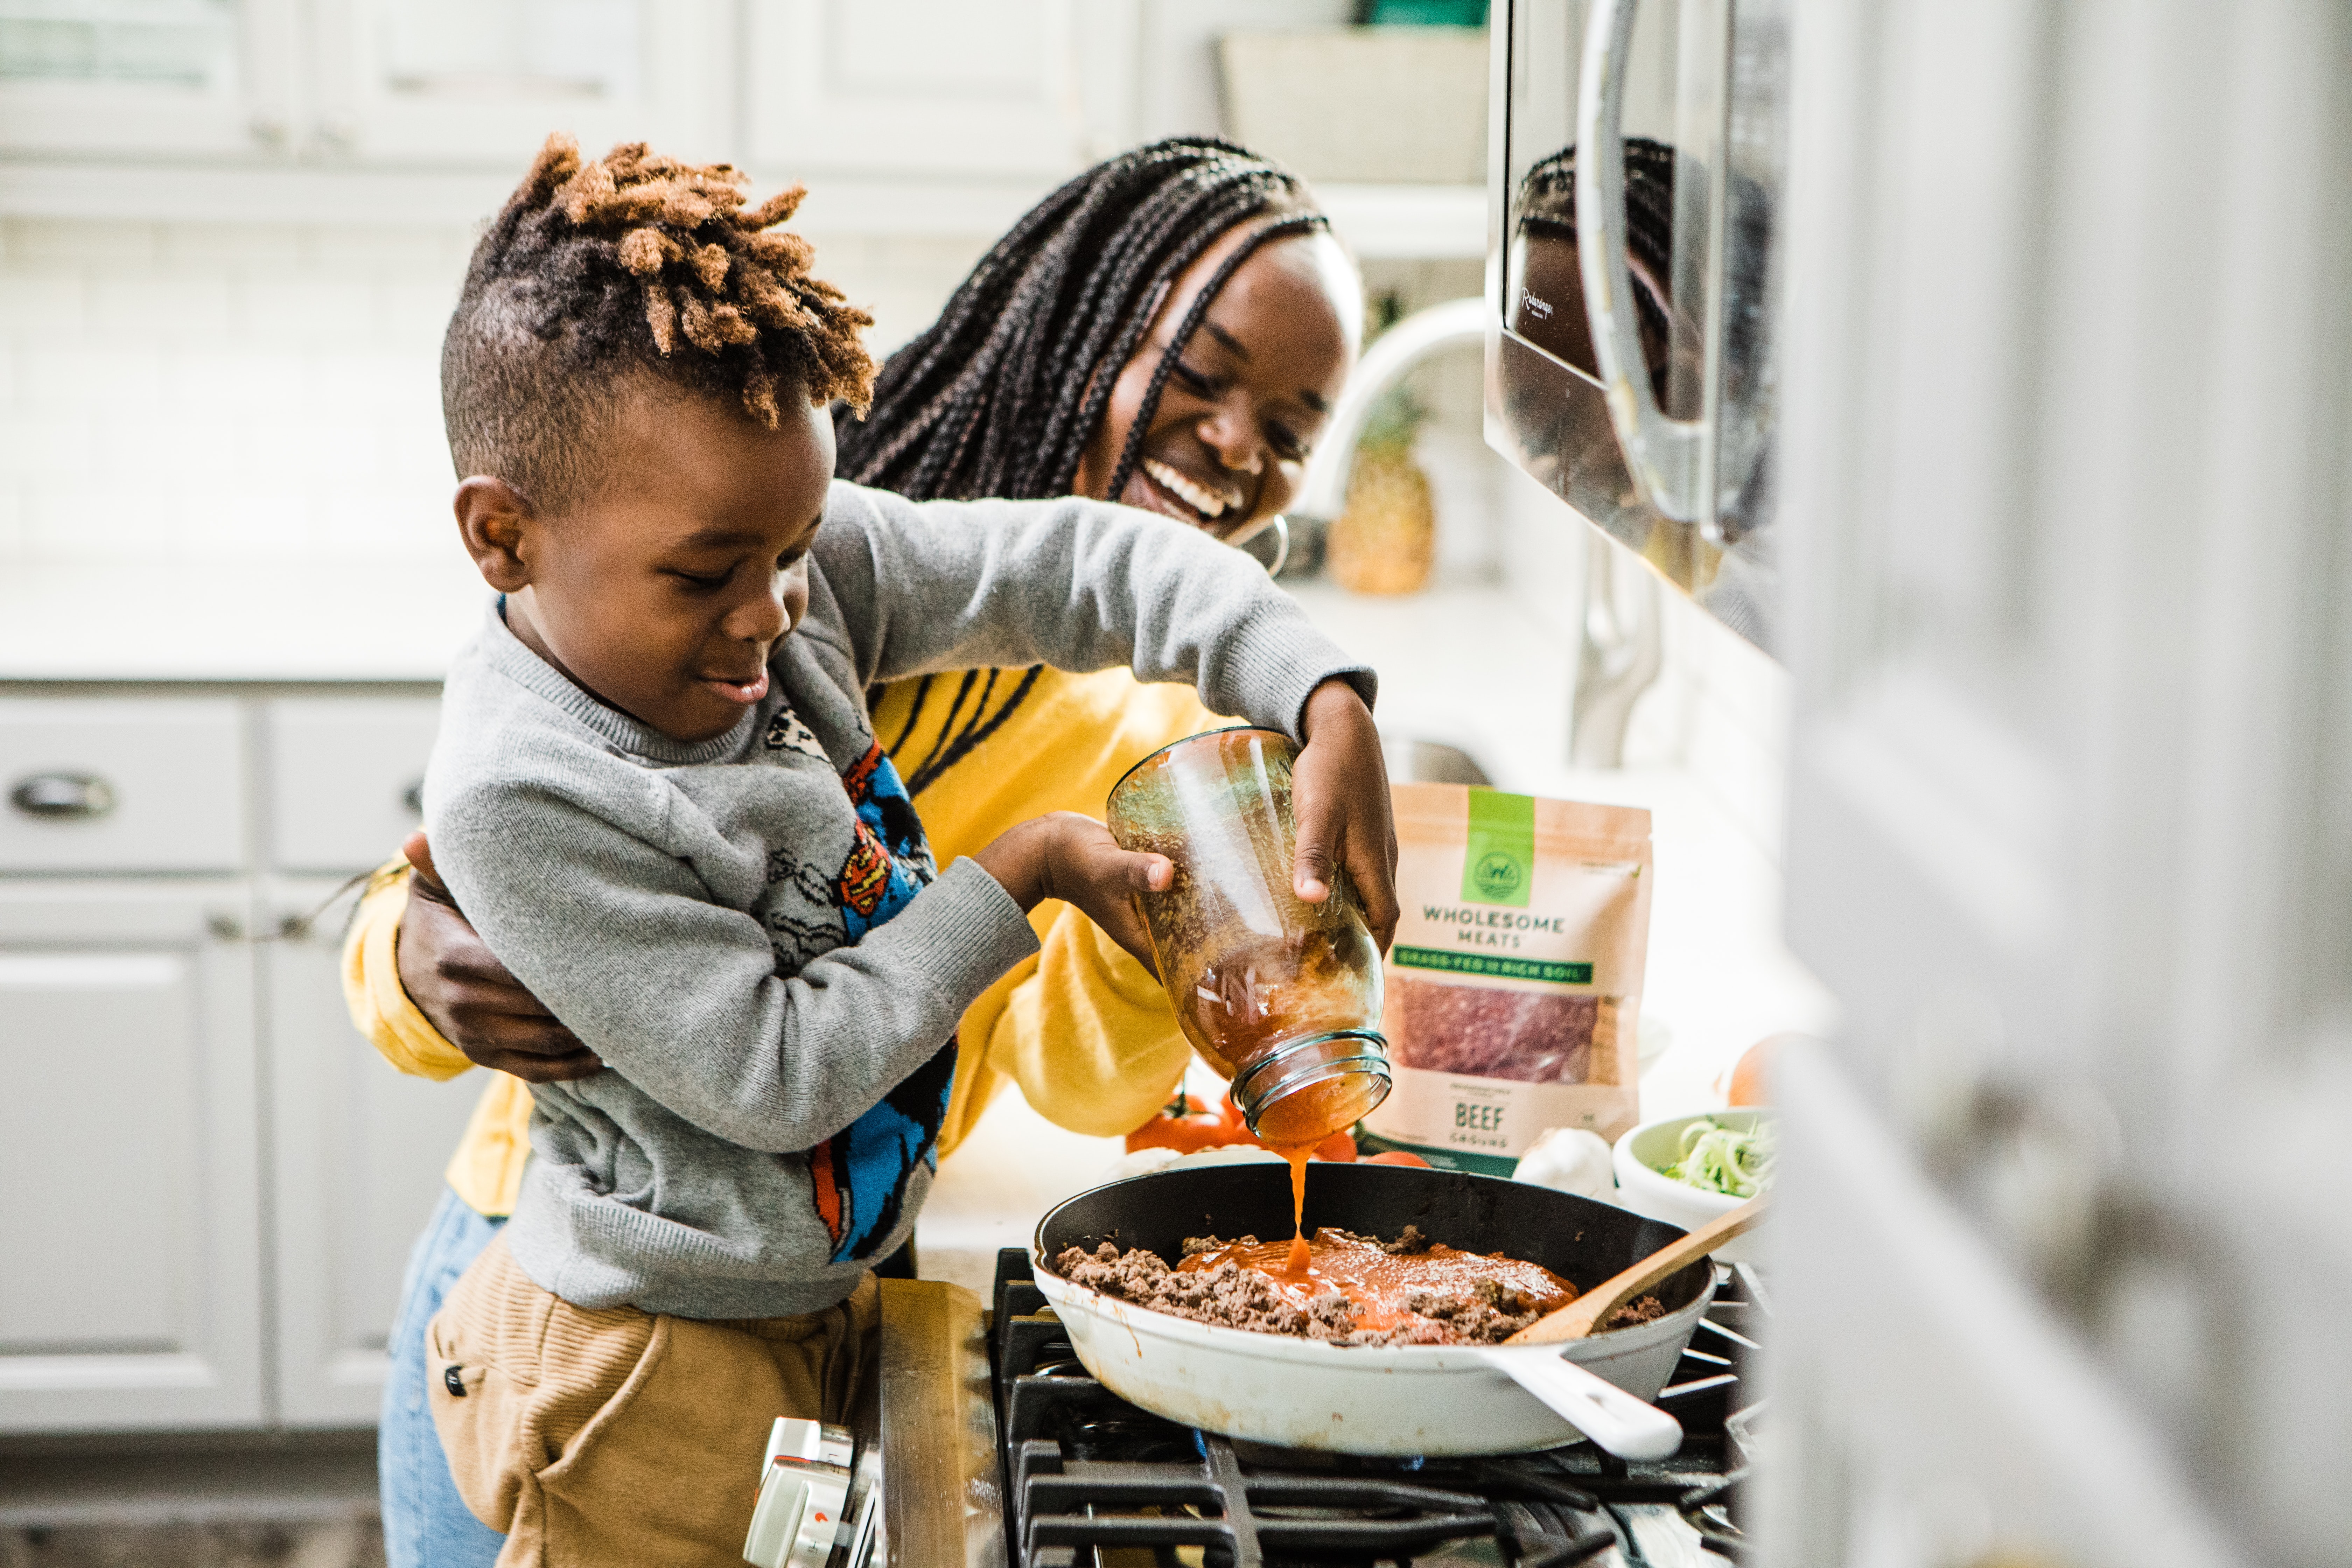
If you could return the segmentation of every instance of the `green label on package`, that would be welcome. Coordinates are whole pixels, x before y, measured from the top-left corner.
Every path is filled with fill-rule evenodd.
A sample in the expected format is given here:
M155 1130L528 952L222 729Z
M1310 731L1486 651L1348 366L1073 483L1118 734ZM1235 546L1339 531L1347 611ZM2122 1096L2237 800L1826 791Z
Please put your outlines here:
M1392 948L1389 961L1402 966L1552 984L1588 985L1593 983L1592 963L1508 958L1402 945Z
M1461 895L1465 901L1523 908L1529 904L1534 864L1534 798L1475 787L1468 794L1467 841Z

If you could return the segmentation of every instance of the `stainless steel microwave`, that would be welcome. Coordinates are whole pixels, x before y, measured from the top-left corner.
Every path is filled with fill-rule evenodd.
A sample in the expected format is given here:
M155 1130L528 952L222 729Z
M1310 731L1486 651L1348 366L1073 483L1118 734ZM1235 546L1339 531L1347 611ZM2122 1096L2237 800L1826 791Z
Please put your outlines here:
M1778 593L1774 527L1776 218L1785 163L1787 0L1499 0L1495 10L1488 251L1488 431L1497 447L1580 516L1641 556L1664 579L1766 652L1774 651Z

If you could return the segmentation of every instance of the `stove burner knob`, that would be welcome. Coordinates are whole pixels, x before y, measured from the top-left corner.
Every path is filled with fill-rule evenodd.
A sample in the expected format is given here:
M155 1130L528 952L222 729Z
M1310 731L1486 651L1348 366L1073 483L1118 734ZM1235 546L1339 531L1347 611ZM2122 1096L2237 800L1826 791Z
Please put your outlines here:
M855 1441L845 1429L782 1417L772 1427L759 1498L743 1552L743 1559L760 1568L825 1568L844 1529Z

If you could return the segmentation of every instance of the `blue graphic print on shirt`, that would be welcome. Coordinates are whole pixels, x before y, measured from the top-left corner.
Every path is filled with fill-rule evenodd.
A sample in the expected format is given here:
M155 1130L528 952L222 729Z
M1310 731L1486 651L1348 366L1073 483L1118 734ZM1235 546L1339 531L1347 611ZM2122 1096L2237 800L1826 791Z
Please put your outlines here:
M937 1142L952 1084L957 1047L951 1038L929 1060L826 1144L810 1152L815 1205L834 1241L834 1262L868 1258L900 1219L907 1186L918 1166L936 1169ZM835 896L852 943L898 913L934 876L929 849L912 804L892 763L877 742L842 780L858 816L857 841L835 882Z

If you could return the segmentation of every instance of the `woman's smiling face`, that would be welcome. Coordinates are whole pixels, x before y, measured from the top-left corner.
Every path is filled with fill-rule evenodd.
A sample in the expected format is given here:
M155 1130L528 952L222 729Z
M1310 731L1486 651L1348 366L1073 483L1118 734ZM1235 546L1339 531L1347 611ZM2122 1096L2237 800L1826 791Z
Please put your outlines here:
M1344 250L1326 233L1315 231L1265 243L1234 270L1172 365L1132 473L1114 500L1166 513L1228 541L1243 538L1282 510L1297 489L1309 454L1357 355L1362 313L1360 283ZM1248 220L1223 234L1172 281L1140 346L1118 374L1107 412L1081 462L1073 488L1080 495L1101 496L1109 483L1172 333L1215 271L1264 220Z

